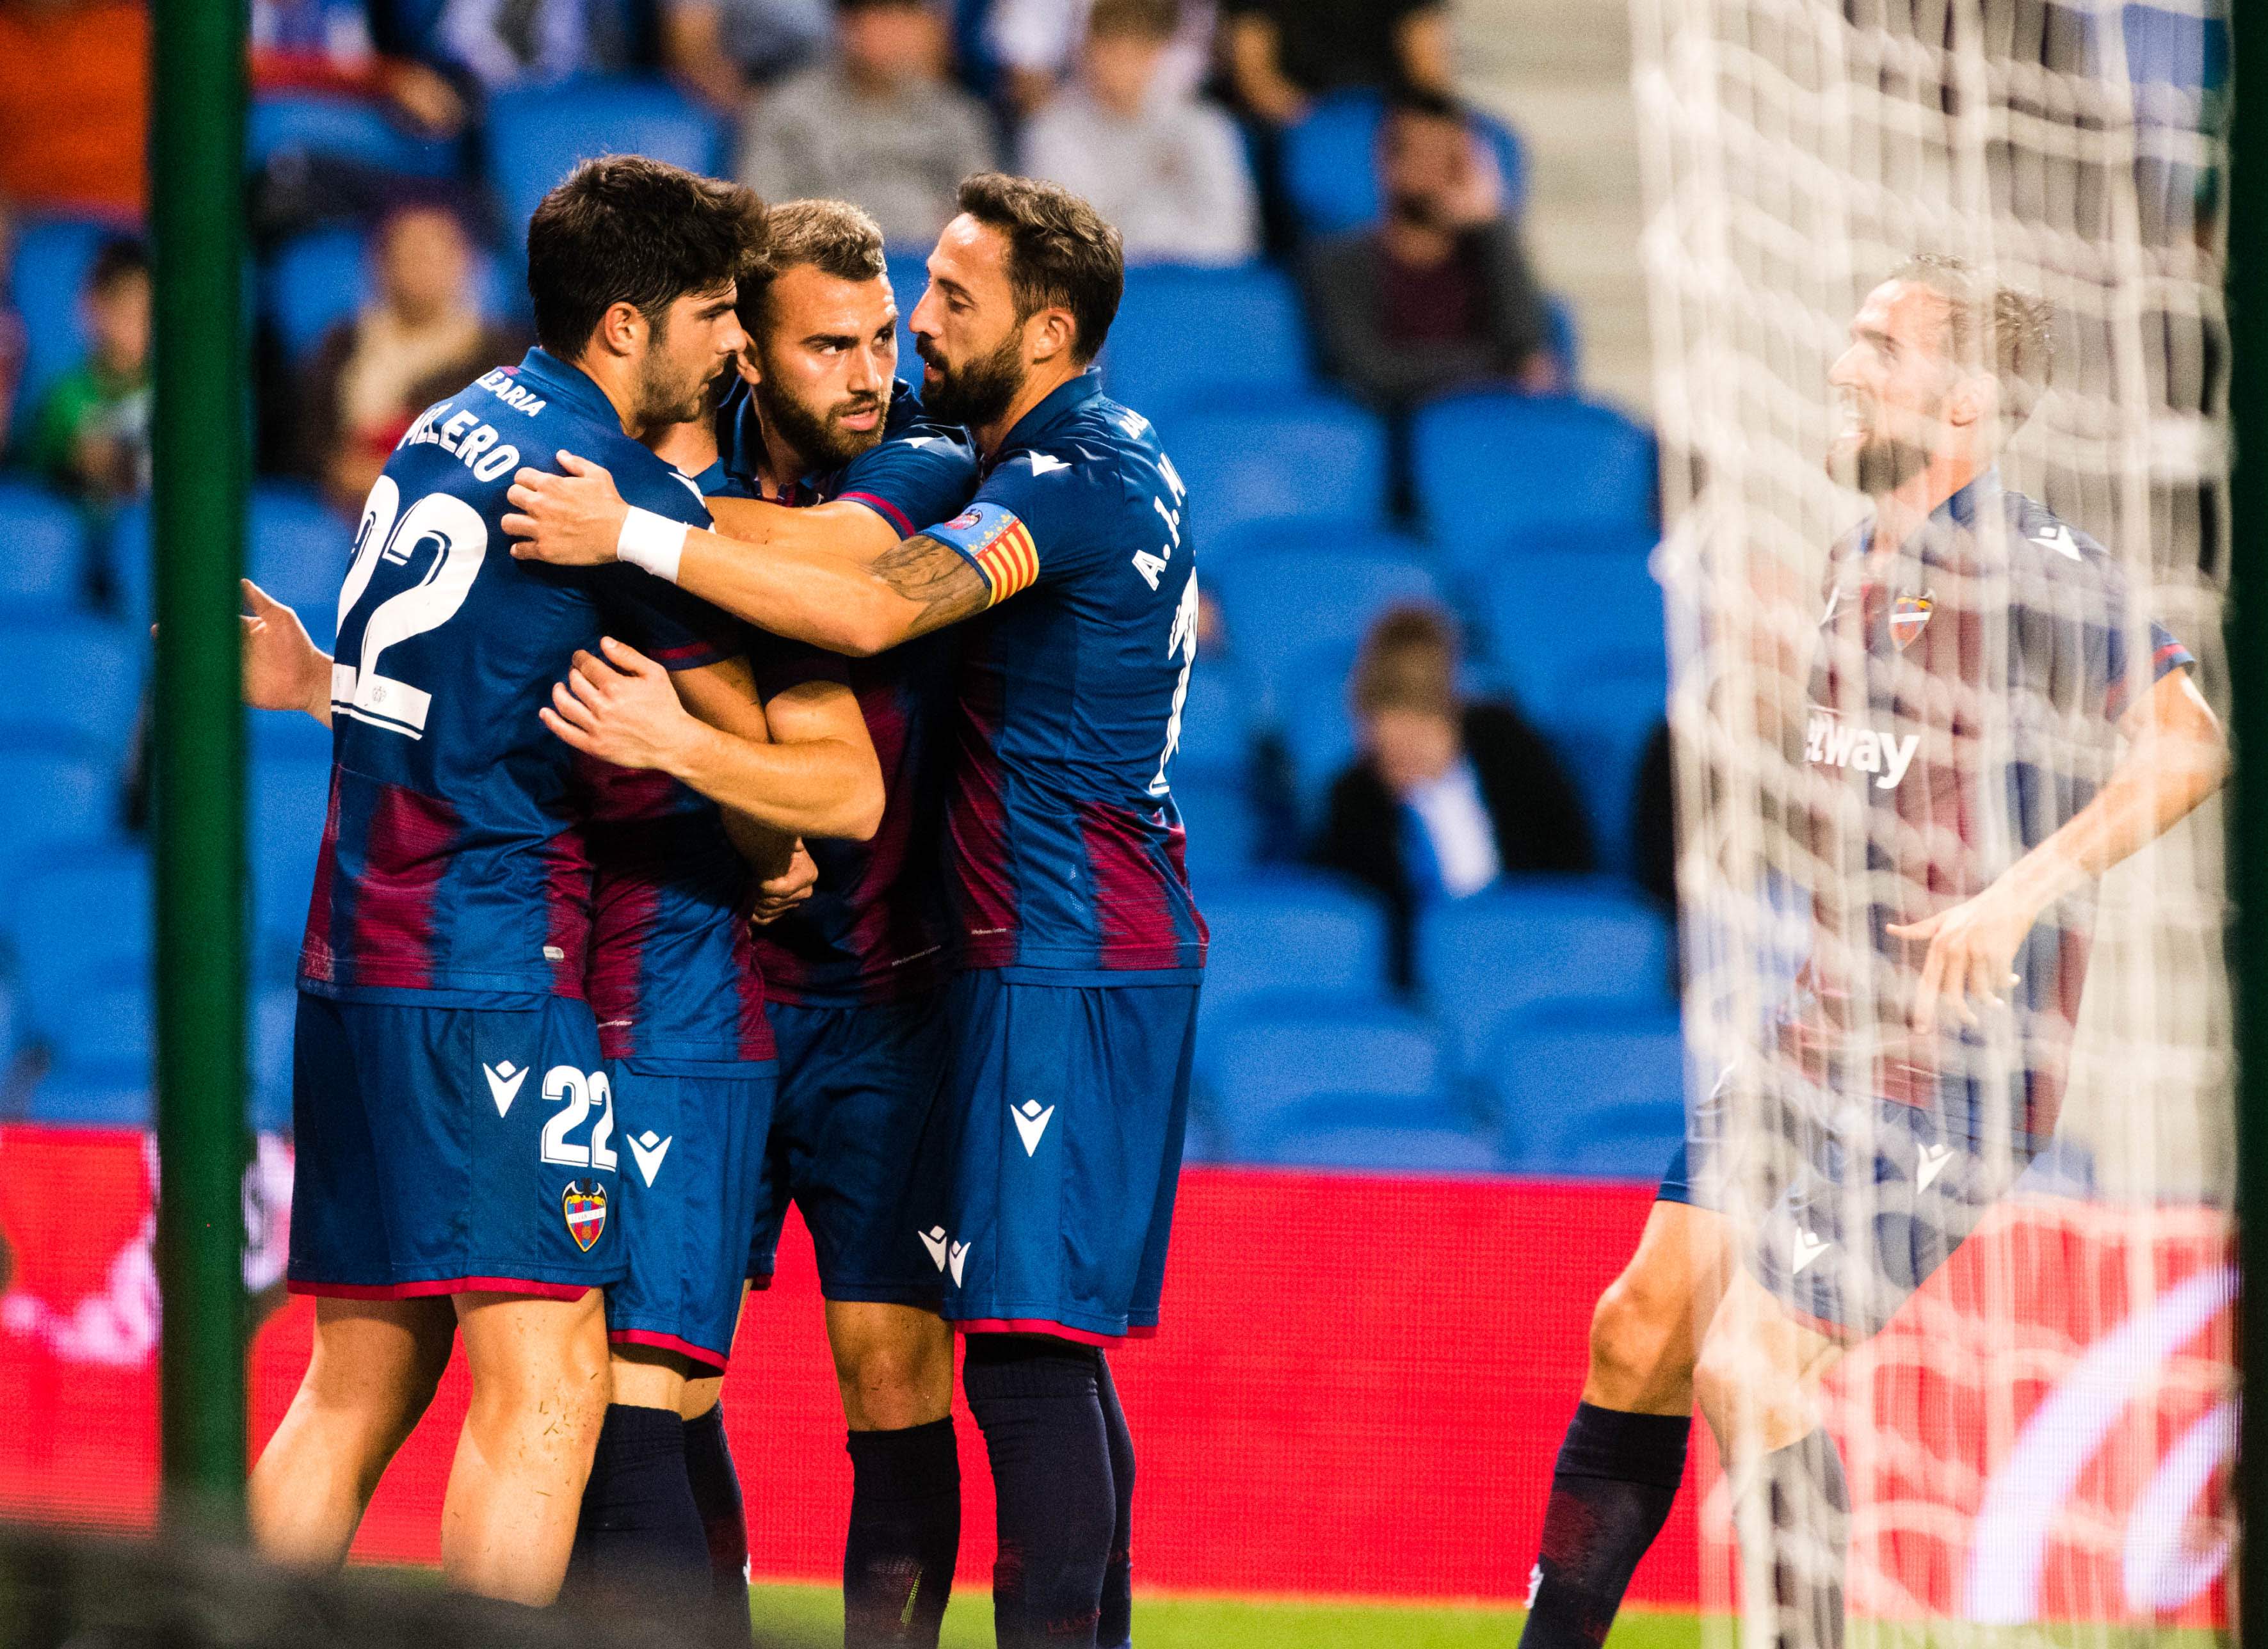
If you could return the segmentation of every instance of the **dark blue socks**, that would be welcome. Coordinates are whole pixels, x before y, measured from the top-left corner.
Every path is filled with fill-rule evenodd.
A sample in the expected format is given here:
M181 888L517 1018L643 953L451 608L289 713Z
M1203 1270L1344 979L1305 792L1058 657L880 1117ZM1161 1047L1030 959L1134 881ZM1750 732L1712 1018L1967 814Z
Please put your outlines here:
M961 1528L961 1484L954 1424L950 1417L901 1430L849 1432L854 1484L843 1572L846 1649L869 1649L874 1645L908 1645L935 1649L954 1578Z
M695 1506L703 1528L709 1558L712 1594L718 1603L720 1621L745 1634L749 1627L747 1526L742 1495L725 1433L720 1403L683 1424L685 1467Z
M1782 1649L1841 1649L1845 1640L1845 1586L1850 1527L1847 1484L1837 1449L1824 1430L1815 1430L1794 1444L1765 1455L1743 1498L1764 1497L1772 1542L1771 1560L1778 1615L1775 1641Z
M1126 1649L1131 1639L1131 1586L1130 1522L1135 1470L1132 1438L1116 1394L1107 1357L1097 1353L1098 1393L1106 1429L1115 1497L1115 1528L1106 1571L1095 1642L1099 1649Z
M1569 1426L1556 1466L1521 1643L1522 1649L1600 1649L1612 1623L1632 1572L1668 1518L1683 1470L1690 1428L1690 1417L1636 1414L1581 1403Z
M675 1410L614 1404L606 1412L584 1498L570 1566L570 1584L612 1602L668 1609L676 1601L705 1596L711 1567L708 1542L688 1475L685 1424Z
M996 1490L999 1553L994 1574L995 1623L998 1649L1062 1649L1065 1644L1095 1643L1112 1554L1120 1549L1119 1498L1101 1392L1108 1379L1100 1351L1050 1337L984 1334L968 1336L962 1381L971 1409L984 1435Z

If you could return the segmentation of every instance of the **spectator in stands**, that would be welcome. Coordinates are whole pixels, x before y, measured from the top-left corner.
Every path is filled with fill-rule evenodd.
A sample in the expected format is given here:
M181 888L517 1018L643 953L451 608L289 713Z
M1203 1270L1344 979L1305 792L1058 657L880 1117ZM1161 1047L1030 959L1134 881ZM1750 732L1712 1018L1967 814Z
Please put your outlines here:
M432 37L435 48L490 92L559 81L578 74L610 72L630 67L634 59L633 17L629 8L612 0L446 0Z
M15 218L7 197L0 195L0 458L4 458L8 448L11 416L20 386L27 344L27 334L22 317L15 305L11 279L15 247Z
M658 17L663 66L686 91L722 114L736 115L757 89L818 55L828 40L830 16L828 0L661 0Z
M1324 241L1309 252L1301 272L1322 370L1366 401L1394 412L1447 391L1496 383L1543 393L1559 386L1559 371L1549 347L1548 314L1513 221L1504 206L1502 181L1491 148L1453 100L1430 92L1399 94L1379 132L1378 163L1385 220L1370 229Z
M119 235L104 243L90 267L81 294L82 314L90 342L89 357L49 386L33 416L25 453L29 465L63 490L100 507L146 490L150 474L151 277L146 249L137 239Z
M1289 126L1305 116L1316 97L1350 86L1413 88L1447 97L1454 90L1453 47L1448 0L1223 0L1222 36L1231 83L1242 109L1271 127Z
M1324 825L1309 854L1313 863L1346 874L1373 890L1387 906L1394 977L1406 989L1411 982L1414 927L1420 909L1433 902L1477 894L1507 873L1589 872L1596 865L1583 807L1570 777L1546 740L1506 702L1468 702L1459 690L1457 640L1452 622L1436 608L1413 605L1390 608L1374 623L1364 642L1350 685L1362 752L1329 787Z
M836 37L830 60L796 74L755 104L744 125L738 176L770 200L821 197L856 200L879 222L888 242L925 251L954 213L958 184L964 176L997 165L991 130L984 108L948 80L947 18L932 0L836 0Z
M1077 64L1082 46L1091 36L1094 0L996 0L985 20L985 41L1002 69L1003 88L1012 107L1025 115L1035 114L1054 98ZM1217 15L1213 0L1182 0L1174 33L1156 70L1157 83L1175 96L1194 95L1211 71Z
M301 444L299 467L344 513L357 512L393 449L421 410L490 366L516 360L523 342L482 318L475 293L475 250L459 218L440 206L419 204L400 208L383 222L372 240L375 296L359 313L331 328L311 359L295 401Z
M1094 0L1079 83L1059 95L1029 123L1024 135L1022 165L1027 173L1064 184L1089 201L1122 233L1128 261L1210 264L1243 262L1259 252L1255 196L1240 136L1226 115L1174 86L1163 72L1178 23L1175 0Z
M463 127L468 111L455 86L435 69L409 58L381 55L373 43L364 0L254 0L250 13L251 70L254 90L261 92L305 92L353 98L376 104L412 129L434 136L453 136Z
M25 210L138 217L146 201L149 20L144 0L0 0L0 191Z

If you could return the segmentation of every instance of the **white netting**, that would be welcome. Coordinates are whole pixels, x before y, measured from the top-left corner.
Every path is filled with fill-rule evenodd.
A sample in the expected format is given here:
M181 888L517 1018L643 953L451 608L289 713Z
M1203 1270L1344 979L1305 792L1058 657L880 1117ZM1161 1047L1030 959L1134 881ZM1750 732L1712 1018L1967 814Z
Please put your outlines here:
M1935 1635L2065 1620L2073 1641L2140 1623L2223 1623L2233 1440L2230 1045L2219 803L2044 909L2013 965L2024 981L1970 1034L1909 1029L1925 946L1885 934L1999 883L2120 770L2147 773L2139 813L2182 786L2190 745L2144 735L2166 628L2196 655L2195 685L2220 708L2220 576L2226 553L2220 13L2210 0L2162 0L2155 8L2016 0L1635 0L1650 210L1646 235L1669 533L1658 560L1671 615L1688 1030L1700 1088L1727 1071L1705 1178L1742 1274L1796 1314L1846 1324L1852 1350L1817 1399L1850 1483L1849 1614L1923 1623ZM1863 340L1855 390L1829 386L1868 294L1912 254L1957 257L1983 290L2023 288L2052 310L2054 379L1989 474L1931 518L1926 481L1904 480L1879 544L1856 531L1876 505L1825 467L1831 439L1876 440L1874 490L1933 451L1926 474L1958 479L1955 391L1923 419L1883 359L1913 339ZM1749 1434L1705 1506L1704 1598L1753 1645L1829 1638L1805 1580L1823 1557L1794 1492L1774 1512L1766 1450L1800 1429L1764 1377L1730 1405L1704 1358L1704 1407ZM2026 393L1994 351L2009 326L1941 342L1946 385L1989 379L2003 407Z

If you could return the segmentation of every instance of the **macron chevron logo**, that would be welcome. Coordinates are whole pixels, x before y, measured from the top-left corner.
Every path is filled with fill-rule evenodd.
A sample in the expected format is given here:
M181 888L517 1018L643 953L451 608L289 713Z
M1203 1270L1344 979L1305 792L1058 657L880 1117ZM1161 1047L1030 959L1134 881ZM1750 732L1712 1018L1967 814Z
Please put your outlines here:
M1952 1159L1953 1148L1948 1145L1940 1145L1923 1147L1919 1152L1919 1167L1918 1175L1918 1189L1926 1190L1941 1174Z
M528 1067L517 1067L507 1058L493 1065L483 1064L482 1069L500 1118L506 1115L524 1082Z
M962 1284L965 1261L971 1246L970 1242L957 1242L952 1244L950 1249L950 1270L954 1283L957 1287Z
M1011 1104L1011 1112L1027 1156L1034 1156L1057 1108L1052 1105L1042 1108L1036 1101L1027 1101L1020 1107Z
M1068 469L1070 466L1067 462L1042 453L1035 452L1030 453L1032 475L1036 477L1057 471Z
M942 1271L946 1268L948 1246L946 1232L942 1226L934 1226L928 1231L917 1233L938 1269Z
M1799 1275L1830 1247L1829 1241L1799 1227L1793 1234L1792 1275Z
M631 1137L629 1142L644 1183L651 1189L674 1140L674 1137L661 1137L649 1129L642 1136Z

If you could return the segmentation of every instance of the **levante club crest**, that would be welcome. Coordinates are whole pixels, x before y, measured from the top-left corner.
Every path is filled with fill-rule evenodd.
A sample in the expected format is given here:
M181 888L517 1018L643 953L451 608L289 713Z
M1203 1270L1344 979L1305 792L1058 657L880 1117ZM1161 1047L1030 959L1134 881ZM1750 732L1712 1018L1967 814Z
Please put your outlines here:
M1889 618L1890 637L1902 652L1921 634L1930 617L1933 604L1933 593L1926 591L1918 594L1899 594L1895 598Z
M568 1232L582 1250L589 1251L602 1234L607 1222L607 1198L604 1185L594 1180L587 1182L571 1181L567 1184L563 1197L563 1211Z

